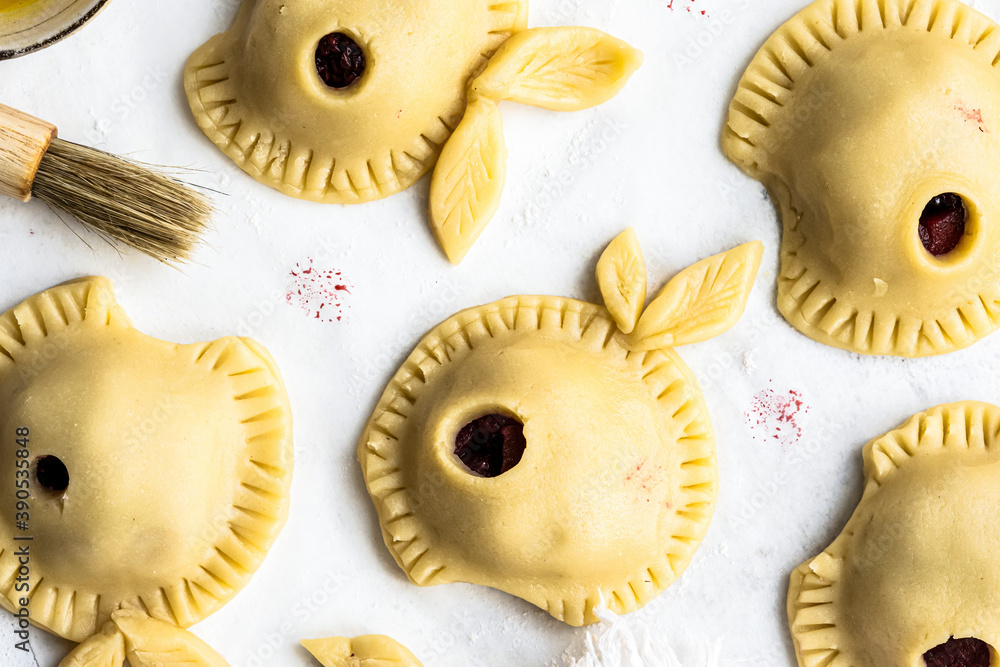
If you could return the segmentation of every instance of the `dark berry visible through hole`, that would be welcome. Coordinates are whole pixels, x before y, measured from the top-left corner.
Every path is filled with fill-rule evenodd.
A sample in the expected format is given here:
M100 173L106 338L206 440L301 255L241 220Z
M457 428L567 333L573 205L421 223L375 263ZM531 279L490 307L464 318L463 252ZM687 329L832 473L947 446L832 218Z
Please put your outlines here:
M36 477L40 485L50 492L57 493L62 493L68 488L69 482L69 473L64 463L58 458L54 456L41 456L36 463Z
M952 251L959 243L965 233L966 225L966 207L961 197L953 192L936 196L927 204L920 218L918 230L921 241L928 252L935 256L942 256Z
M316 51L316 68L320 77L327 86L336 89L342 89L350 86L364 74L367 64L364 52L354 39L343 33L331 33L321 39Z
M964 638L960 639L952 638L946 642L926 652L923 657L926 667L991 667L991 652L989 646L983 641L973 638Z
M526 442L523 432L523 424L516 419L502 415L492 414L475 420L461 429L456 438L455 453L467 468L474 474L489 478L497 477L510 470L520 462L526 448Z

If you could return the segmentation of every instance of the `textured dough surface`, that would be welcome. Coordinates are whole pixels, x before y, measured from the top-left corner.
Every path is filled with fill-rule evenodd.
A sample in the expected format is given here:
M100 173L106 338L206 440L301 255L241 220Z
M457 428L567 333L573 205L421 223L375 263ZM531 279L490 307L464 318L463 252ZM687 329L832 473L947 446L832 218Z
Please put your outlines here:
M382 198L409 187L433 166L442 146L463 116L469 79L485 66L486 60L513 32L526 26L527 0L450 2L419 0L245 0L234 24L228 32L215 36L193 54L185 69L185 86L197 123L210 139L252 177L291 196L328 203L360 203ZM332 32L346 32L362 46L369 64L360 81L343 90L329 89L316 73L315 54L319 39Z
M352 639L340 637L302 641L302 645L325 667L422 667L422 663L406 648L391 638L383 635L366 635Z
M724 150L745 172L764 183L779 206L784 228L778 307L791 324L819 342L858 352L912 357L946 353L969 345L997 328L1000 316L999 276L994 262L1000 251L1000 77L994 67L1000 53L1000 32L992 21L955 0L819 0L780 28L762 47L739 84L723 139ZM918 221L928 200L943 193L961 194L969 211L966 234L953 252L937 258L926 251L918 236Z
M863 498L842 534L824 553L798 568L792 575L787 611L801 667L881 667L892 665L919 667L924 653L952 638L974 637L1000 648L1000 631L995 620L1000 614L1000 573L994 564L1000 551L1000 526L995 515L1000 502L1000 408L986 403L962 402L938 407L916 415L899 428L870 442L864 449L865 487Z
M530 601L573 626L597 621L593 611L601 596L614 613L631 612L652 600L682 573L708 528L717 495L717 469L714 438L703 397L694 376L673 350L633 352L605 308L569 299L521 296L459 313L429 333L392 380L363 433L358 454L390 551L415 584L432 585L461 581L495 587ZM519 465L495 479L472 476L454 453L456 433L470 421L495 412L516 416L523 424L527 447Z
M79 642L95 634L118 609L141 609L157 620L187 628L220 608L247 583L285 522L292 465L291 414L283 384L271 356L251 339L225 338L210 344L178 345L156 340L135 330L115 300L110 280L89 278L56 287L29 299L0 318L0 430L13 435L18 428L30 428L30 457L57 456L69 471L69 487L57 497L31 477L31 620L58 635ZM0 514L0 604L10 610L24 593L13 589L16 560L14 484L8 484ZM17 464L16 447L0 447L0 473L13 483Z

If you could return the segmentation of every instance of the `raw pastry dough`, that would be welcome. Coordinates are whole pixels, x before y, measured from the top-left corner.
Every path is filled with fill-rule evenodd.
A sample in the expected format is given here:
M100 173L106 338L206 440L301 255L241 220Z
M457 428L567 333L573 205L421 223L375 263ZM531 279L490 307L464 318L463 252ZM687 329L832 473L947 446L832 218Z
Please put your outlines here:
M447 2L416 0L246 0L229 32L215 36L192 55L185 70L185 87L196 120L207 136L249 175L291 196L327 203L362 203L385 197L409 187L444 157L432 183L430 209L433 231L450 260L459 263L497 209L505 180L506 153L497 103L504 99L565 111L587 108L615 96L641 62L641 53L600 31L583 28L526 29L528 0ZM329 35L342 35L364 54L364 63L350 70L354 81L341 88L327 86L317 68L317 47Z
M172 624L150 618L142 612L133 610L120 610L112 613L112 620L107 623L102 631L81 644L60 663L59 667L120 667L127 656L129 667L229 667L228 663L204 642L192 634Z
M1000 572L995 565L1000 542L1000 525L995 518L1000 501L1000 408L985 403L963 402L941 406L914 416L901 427L870 442L864 449L865 487L863 498L842 534L824 553L798 568L791 577L787 611L801 667L847 667L924 666L923 654L955 638L977 638L995 649L1000 646Z
M647 297L647 276L645 263L637 237L633 229L629 228L612 242L604 252L598 262L597 269L597 278L605 306L615 321L617 327L624 334L631 334L638 322Z
M912 357L946 353L966 346L995 330L1000 322L1000 298L995 260L1000 252L1000 148L1000 78L994 68L1000 52L1000 31L995 23L956 0L818 0L779 29L762 47L739 84L722 140L725 153L748 174L763 182L779 205L784 227L778 307L791 324L819 342L858 352ZM965 228L955 249L936 257L921 242L918 224L929 201L941 194L958 194L964 202Z
M463 117L468 81L512 33L526 27L527 0L446 2L419 0L244 0L233 27L214 37L193 54L185 71L185 84L193 111L201 129L248 174L288 195L328 203L360 203L382 198L409 187L432 167L443 144ZM348 34L362 46L368 61L362 78L343 90L329 88L316 73L316 49L321 37L338 32Z
M30 519L27 533L16 528L14 496L0 507L0 580L6 582L0 604L13 612L27 592L15 589L17 536L31 534L30 611L33 624L79 643L98 633L118 610L137 610L169 626L188 627L222 607L250 580L285 522L292 467L291 415L287 395L272 357L253 340L236 338L185 346L155 340L135 330L116 300L109 279L88 278L61 285L28 299L0 317L0 425L6 441L0 449L0 475L12 489L15 479L30 481ZM19 458L15 436L29 431L25 444L31 456ZM28 472L19 467L19 460L30 461Z
M662 294L677 297L674 310L651 306L638 325L649 334L638 339L624 335L604 307L560 297L518 296L456 314L427 335L391 381L361 437L358 456L381 522L385 542L412 582L426 586L461 581L494 587L526 599L573 626L598 621L593 610L602 596L613 613L632 612L652 600L683 572L708 528L718 491L714 436L698 381L672 348L651 346L656 334L691 333L683 342L701 341L734 325L741 315L761 257L761 244L752 243L689 268L669 283Z
M303 640L302 645L325 667L422 667L422 663L407 649L390 637L379 635L368 635L351 639L340 637L327 639Z

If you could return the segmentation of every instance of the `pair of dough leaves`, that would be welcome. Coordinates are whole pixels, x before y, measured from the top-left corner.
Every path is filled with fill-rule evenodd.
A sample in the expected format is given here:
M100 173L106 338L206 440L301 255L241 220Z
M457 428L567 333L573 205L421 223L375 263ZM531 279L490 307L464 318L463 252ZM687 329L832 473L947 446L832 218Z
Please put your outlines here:
M563 111L586 109L614 97L641 63L642 54L618 39L586 27L527 29L528 0L447 2L419 0L245 0L231 29L211 39L191 56L185 71L185 86L192 111L202 131L248 174L288 195L324 203L354 204L377 200L406 189L437 164L431 186L430 219L435 235L451 262L459 263L497 210L506 176L506 151L497 102L507 100ZM342 68L346 59L352 67L346 80L326 82L318 68Z
M383 635L366 635L352 639L341 637L302 641L302 645L325 667L422 667L422 663L405 647L391 638Z
M100 633L88 639L61 661L58 667L121 667L127 659L130 667L229 667L229 663L204 642L191 633L168 623L150 618L141 612L133 610L122 610L113 613L112 618Z
M601 288L620 286L608 305L639 322L631 336L624 334L607 308L567 298L543 296L516 296L456 314L429 332L390 381L359 441L359 461L380 521L385 544L412 582L424 586L464 581L496 588L533 603L564 622L576 626L598 622L594 609L603 601L615 615L631 612L650 602L682 574L707 531L717 498L717 464L711 420L696 377L670 345L702 341L735 324L743 310L761 258L761 244L751 243L695 265L675 277L641 317L619 302L637 300L641 259L630 246L628 231L602 259Z
M736 324L742 315L762 259L763 244L759 242L748 243L727 252L701 261L677 274L646 308L647 270L637 235L630 227L615 239L602 254L597 266L597 279L606 308L622 333L630 335L629 345L632 350L645 351L680 346L704 341L722 334Z
M749 175L763 182L776 202L784 225L777 304L788 322L821 343L865 354L916 357L946 353L968 346L1000 327L1000 279L994 263L1000 252L1000 79L995 66L1000 56L1000 30L994 22L957 0L817 0L781 27L762 46L739 83L721 141L726 155Z
M430 213L433 232L452 264L459 264L498 210L506 178L506 151L498 102L507 100L557 111L578 111L602 104L616 95L642 62L642 54L622 41L594 29L582 28L536 28L515 34L500 49L483 72L471 84L465 116L444 148L432 178L430 194Z
M210 343L179 345L153 339L136 330L116 300L110 280L89 277L52 288L29 299L0 316L0 427L17 440L0 451L0 474L11 481L11 501L0 508L0 577L4 582L0 605L15 613L26 598L32 624L85 646L70 665L107 663L84 660L88 654L116 655L121 643L111 631L104 640L99 633L111 622L124 635L125 648L138 656L132 665L176 664L142 656L190 645L191 655L208 655L194 637L180 631L220 609L242 589L262 562L284 524L288 510L293 455L290 405L277 366L268 351L250 339L229 337ZM26 582L18 580L19 549L30 543L31 568ZM30 509L27 521L14 502L14 480Z
M823 553L796 569L791 577L787 612L800 667L952 667L988 667L995 664L1000 641L1000 572L996 567L1000 530L996 515L1000 500L1000 407L972 401L943 405L914 416L898 428L868 443L864 449L864 491L861 501L840 536Z

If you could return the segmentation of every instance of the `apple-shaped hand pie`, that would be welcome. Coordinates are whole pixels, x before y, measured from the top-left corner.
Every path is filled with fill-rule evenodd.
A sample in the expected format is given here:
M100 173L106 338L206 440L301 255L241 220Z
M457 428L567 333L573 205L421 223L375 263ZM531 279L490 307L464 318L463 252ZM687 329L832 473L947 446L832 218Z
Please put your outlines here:
M762 246L755 242L696 264L677 275L639 317L646 291L645 268L631 232L614 241L600 261L598 277L608 308L561 297L517 296L457 314L429 332L392 379L362 434L358 455L389 549L413 583L426 586L461 581L494 587L527 600L572 625L597 622L593 609L602 598L616 615L639 609L670 585L685 569L707 530L717 496L717 466L712 426L697 380L671 346L703 341L731 327L741 316L761 258ZM616 317L634 327L627 336L616 323Z
M189 102L200 127L213 142L250 175L288 195L324 203L351 204L368 202L405 190L438 163L431 188L431 215L434 232L450 260L459 263L497 209L505 180L506 158L498 101L508 100L566 111L588 108L614 97L641 62L641 54L624 43L596 30L581 28L526 29L528 0L452 2L433 0L245 0L232 28L199 48L186 64L185 81Z
M287 395L272 357L249 339L227 338L211 343L178 345L153 339L134 329L105 278L87 278L58 286L28 299L0 317L0 432L6 440L0 451L0 579L6 582L0 605L52 633L83 644L63 662L67 665L110 665L126 653L133 666L157 664L226 664L185 629L226 605L256 571L286 520L292 465L291 416ZM156 662L162 651L175 652L176 662Z
M947 353L974 343L1000 326L1000 275L995 267L1000 248L1000 75L994 67L1000 58L1000 30L995 23L956 0L818 0L780 28L763 46L738 85L721 142L728 157L769 189L784 223L777 305L787 320L807 336L826 344L861 353L913 357Z
M996 566L1000 537L997 509L1000 505L1000 408L986 403L964 402L941 406L913 416L902 426L870 442L864 449L865 487L862 499L842 534L822 554L796 569L791 578L788 602L789 619L800 667L989 667L996 665L1000 638L1000 571Z

